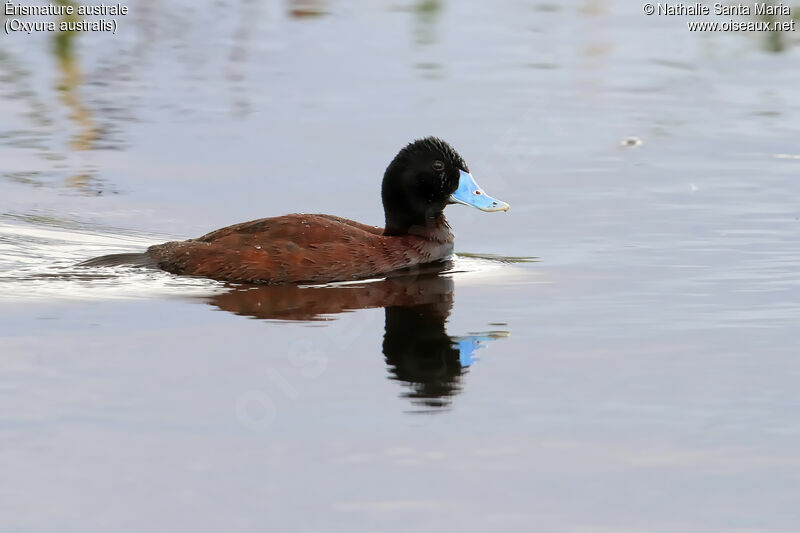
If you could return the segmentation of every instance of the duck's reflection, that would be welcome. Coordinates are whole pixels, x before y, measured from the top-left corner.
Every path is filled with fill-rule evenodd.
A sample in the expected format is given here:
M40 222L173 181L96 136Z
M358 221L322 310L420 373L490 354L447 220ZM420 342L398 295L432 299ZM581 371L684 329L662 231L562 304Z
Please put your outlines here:
M318 286L306 287L290 285L237 287L226 293L213 296L210 303L224 310L254 318L304 321L330 319L333 314L352 310L385 307L385 333L382 348L391 378L407 384L409 388L403 395L419 406L442 407L448 405L451 397L461 391L461 377L472 363L475 351L488 341L509 334L503 330L455 337L447 334L445 324L453 305L453 282L451 277L437 273L449 269L451 263L442 263L426 269L378 281L332 286Z
M444 406L448 398L461 390L460 378L467 366L462 367L461 360L455 339L451 338L445 331L444 325L452 306L452 280L447 279L442 281L442 287L451 290L436 301L422 302L412 305L387 306L385 310L385 332L383 344L383 353L393 378L408 383L411 389L404 394L414 402L430 406Z

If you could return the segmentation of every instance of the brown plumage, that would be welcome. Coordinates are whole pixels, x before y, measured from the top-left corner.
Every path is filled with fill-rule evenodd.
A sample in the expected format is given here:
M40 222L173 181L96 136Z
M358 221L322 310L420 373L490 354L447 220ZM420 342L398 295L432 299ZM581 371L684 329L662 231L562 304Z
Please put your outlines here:
M334 216L314 214L293 214L279 217L261 219L222 228L197 239L151 246L145 253L157 262L159 267L169 272L237 282L266 283L328 282L347 279L360 279L390 272L399 269L443 259L449 256L453 249L453 236L443 217L428 227L419 227L402 236L384 236L383 229Z

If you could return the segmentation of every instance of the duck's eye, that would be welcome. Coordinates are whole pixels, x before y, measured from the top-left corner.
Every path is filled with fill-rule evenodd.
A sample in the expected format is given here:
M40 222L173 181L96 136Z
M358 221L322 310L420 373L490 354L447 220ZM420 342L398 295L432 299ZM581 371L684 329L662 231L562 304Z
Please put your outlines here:
M445 166L443 162L439 160L437 160L433 162L432 166L433 170L438 172L444 170Z

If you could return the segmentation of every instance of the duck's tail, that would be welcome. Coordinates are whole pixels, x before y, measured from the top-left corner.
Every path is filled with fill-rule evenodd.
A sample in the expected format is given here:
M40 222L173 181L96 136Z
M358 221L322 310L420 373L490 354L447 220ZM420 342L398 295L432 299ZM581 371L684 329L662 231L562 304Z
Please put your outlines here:
M145 252L143 253L126 253L106 255L94 258L79 263L75 266L96 267L110 267L123 266L146 267L154 268L158 266L158 262Z

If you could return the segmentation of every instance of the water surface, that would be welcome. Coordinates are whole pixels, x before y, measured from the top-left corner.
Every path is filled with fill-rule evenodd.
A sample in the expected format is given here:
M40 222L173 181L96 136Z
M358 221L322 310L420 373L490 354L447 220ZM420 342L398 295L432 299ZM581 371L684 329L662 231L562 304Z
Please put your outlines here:
M331 2L260 3L246 0L205 7L185 2L137 2L115 34L3 36L0 52L0 397L0 528L4 531L670 531L795 531L800 515L797 337L800 331L800 109L797 35L690 33L681 17L646 17L628 2L490 3L430 1L348 5ZM230 223L291 212L324 212L380 225L379 177L402 144L431 133L455 144L486 191L512 204L509 213L488 214L455 206L447 210L459 256L439 269L391 279L308 287L243 287L140 269L81 269L74 264L95 255L142 250L150 244L198 235Z

